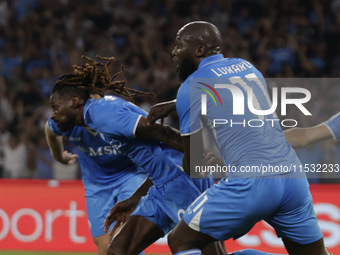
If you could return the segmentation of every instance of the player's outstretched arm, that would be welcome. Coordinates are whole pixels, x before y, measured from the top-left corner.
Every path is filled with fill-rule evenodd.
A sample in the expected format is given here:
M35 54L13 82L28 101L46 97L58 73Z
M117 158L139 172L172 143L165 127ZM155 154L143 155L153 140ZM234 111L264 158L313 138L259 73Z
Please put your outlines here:
M340 139L340 112L329 119L329 120L323 123L313 127L303 128L295 128L289 129L285 131L285 137L290 144L291 144L293 148L299 148L325 140L331 139L332 138L336 139Z
M63 164L71 164L75 162L78 155L70 153L70 152L64 150L62 136L58 136L51 132L49 128L48 127L48 122L46 122L45 127L45 133L46 139L53 157L56 160Z
M170 114L171 112L176 111L176 100L172 100L174 101L169 101L156 104L152 106L147 117L147 124L149 125L153 125L158 119L162 119L162 120Z
M330 118L330 119L323 123L325 125L326 125L330 132L332 136L335 140L339 140L340 138L340 112Z
M183 152L182 142L181 139L180 132L176 129L170 126L164 126L156 123L152 125L148 125L147 123L147 119L145 117L141 117L137 125L136 131L135 133L137 137L144 139L163 143L169 147L179 151Z
M321 124L320 125L312 127L306 128L295 128L289 129L284 132L286 140L290 143L293 148L300 148L325 140L332 138L332 136L329 130L325 125Z
M106 218L104 224L104 232L107 232L114 221L118 221L110 232L110 235L113 235L120 226L121 225L126 222L131 213L132 213L138 204L141 198L141 197L146 195L149 189L153 184L151 180L148 177L143 183L133 194L130 198L126 199L115 204Z

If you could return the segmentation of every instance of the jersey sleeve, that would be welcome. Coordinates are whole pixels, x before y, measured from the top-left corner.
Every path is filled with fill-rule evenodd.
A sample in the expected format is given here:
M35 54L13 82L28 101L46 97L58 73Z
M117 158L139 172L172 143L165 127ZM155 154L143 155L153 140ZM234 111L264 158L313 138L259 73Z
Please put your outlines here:
M187 136L193 134L201 129L201 125L200 116L201 112L200 93L198 93L198 88L196 92L195 88L190 89L190 81L185 81L180 88L177 95L176 105L176 109L178 114L180 126L180 131L182 136Z
M58 127L55 121L53 120L49 117L48 122L48 127L51 132L56 135L59 136L63 135L63 134Z
M122 138L128 138L130 139L135 137L135 133L139 119L143 116L142 112L138 111L138 107L124 100L119 99L115 99L109 96L106 96L98 102L95 102L90 106L86 115L86 124L103 134L107 137L114 139Z
M335 140L339 140L340 138L340 111L339 113L333 116L328 120L325 122L324 123L329 129L332 135Z

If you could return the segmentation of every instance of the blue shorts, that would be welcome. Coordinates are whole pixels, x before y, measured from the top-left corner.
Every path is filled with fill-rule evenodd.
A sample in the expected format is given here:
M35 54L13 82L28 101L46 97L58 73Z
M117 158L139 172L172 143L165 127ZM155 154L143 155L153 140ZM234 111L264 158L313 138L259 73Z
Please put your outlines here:
M155 185L150 188L147 195L142 198L135 210L131 215L138 215L146 218L159 227L163 231L164 235L170 231L179 221L187 208L201 193L192 180L185 172L181 172L181 174L172 180L160 186Z
M236 239L247 233L259 221L264 220L273 226L278 236L285 238L303 245L314 242L322 238L322 233L317 221L312 204L312 199L309 189L309 184L305 178L294 178L293 172L289 174L257 178L247 178L231 179L228 181L224 179L209 189L194 201L187 210L183 217L187 225L195 230L211 236L219 240L226 240L230 238Z
M213 185L214 183L212 176L207 176L209 177L201 178L196 178L192 179L195 185L200 191L202 193Z
M105 234L104 229L104 222L107 216L114 205L118 202L126 199L130 197L135 191L144 181L146 178L146 176L142 174L131 174L111 184L104 185L102 184L92 185L92 190L95 185L97 190L90 195L86 195L86 201L87 211L90 229L92 237L97 237ZM112 224L110 229L113 229L114 224Z

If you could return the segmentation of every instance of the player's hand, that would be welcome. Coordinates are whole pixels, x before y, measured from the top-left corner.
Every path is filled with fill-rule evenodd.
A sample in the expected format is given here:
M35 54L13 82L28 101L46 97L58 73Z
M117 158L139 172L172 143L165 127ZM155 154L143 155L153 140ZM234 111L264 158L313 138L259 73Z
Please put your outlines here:
M62 159L60 161L61 163L66 164L73 164L76 160L78 157L78 155L76 154L71 153L66 150L64 151L63 151L62 155Z
M147 125L152 125L159 119L161 119L161 123L163 126L164 122L164 118L168 116L171 112L175 110L176 103L172 101L170 102L166 102L153 105L150 109L149 113L147 117Z
M118 221L117 222L109 234L112 236L121 225L125 223L130 215L134 210L136 207L138 203L138 201L131 198L124 200L117 203L115 205L111 210L104 222L104 232L107 232L114 221Z
M218 165L220 166L224 166L224 164L223 160L219 157L215 155L211 152L209 151L205 151L203 155L203 161L206 166L214 166ZM200 175L202 178L209 174L208 170L207 172L201 172Z
M218 165L223 166L224 164L223 160L216 156L211 152L210 151L206 151L203 155L204 162L206 166L213 166Z

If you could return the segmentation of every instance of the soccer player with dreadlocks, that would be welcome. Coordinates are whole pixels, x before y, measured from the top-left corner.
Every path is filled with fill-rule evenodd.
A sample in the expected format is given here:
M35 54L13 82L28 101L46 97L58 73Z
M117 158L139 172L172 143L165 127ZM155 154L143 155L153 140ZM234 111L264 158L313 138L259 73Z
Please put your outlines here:
M127 157L140 168L140 172L146 173L154 185L149 191L147 195L139 199L146 189L144 185L139 188L134 195L129 199L130 209L136 207L120 231L113 239L108 249L108 254L137 254L168 232L174 227L189 204L195 200L211 183L211 179L198 179L194 181L184 172L180 166L182 154L165 146L165 144L178 150L182 149L180 137L175 130L159 125L145 126L147 113L132 103L133 95L141 93L127 88L124 81L115 81L110 77L108 66L113 58L100 58L108 62L105 64L99 63L89 58L85 57L86 62L85 66L74 66L75 73L61 76L55 85L51 93L50 102L53 112L51 118L62 132L66 132L76 126L85 126L94 132L98 132L99 136L113 147L116 153ZM114 215L111 214L112 218L107 219L106 228L112 223ZM116 219L121 222L125 221L125 217ZM205 254L218 254L218 252L208 252ZM98 99L90 98L90 94ZM148 141L144 139L153 140L156 142Z
M130 197L146 178L146 175L138 173L138 168L128 157L118 153L119 149L114 148L101 139L98 133L84 126L74 126L71 128L64 128L60 129L55 121L49 118L45 126L45 132L48 143L54 158L61 163L66 164L71 164L78 158L81 170L81 176L85 191L88 219L93 240L97 247L97 251L99 255L103 255L107 253L107 248L111 240L109 233L105 233L103 223L113 206L117 203ZM77 150L77 154L73 154L65 150L63 146L63 136L76 146Z

